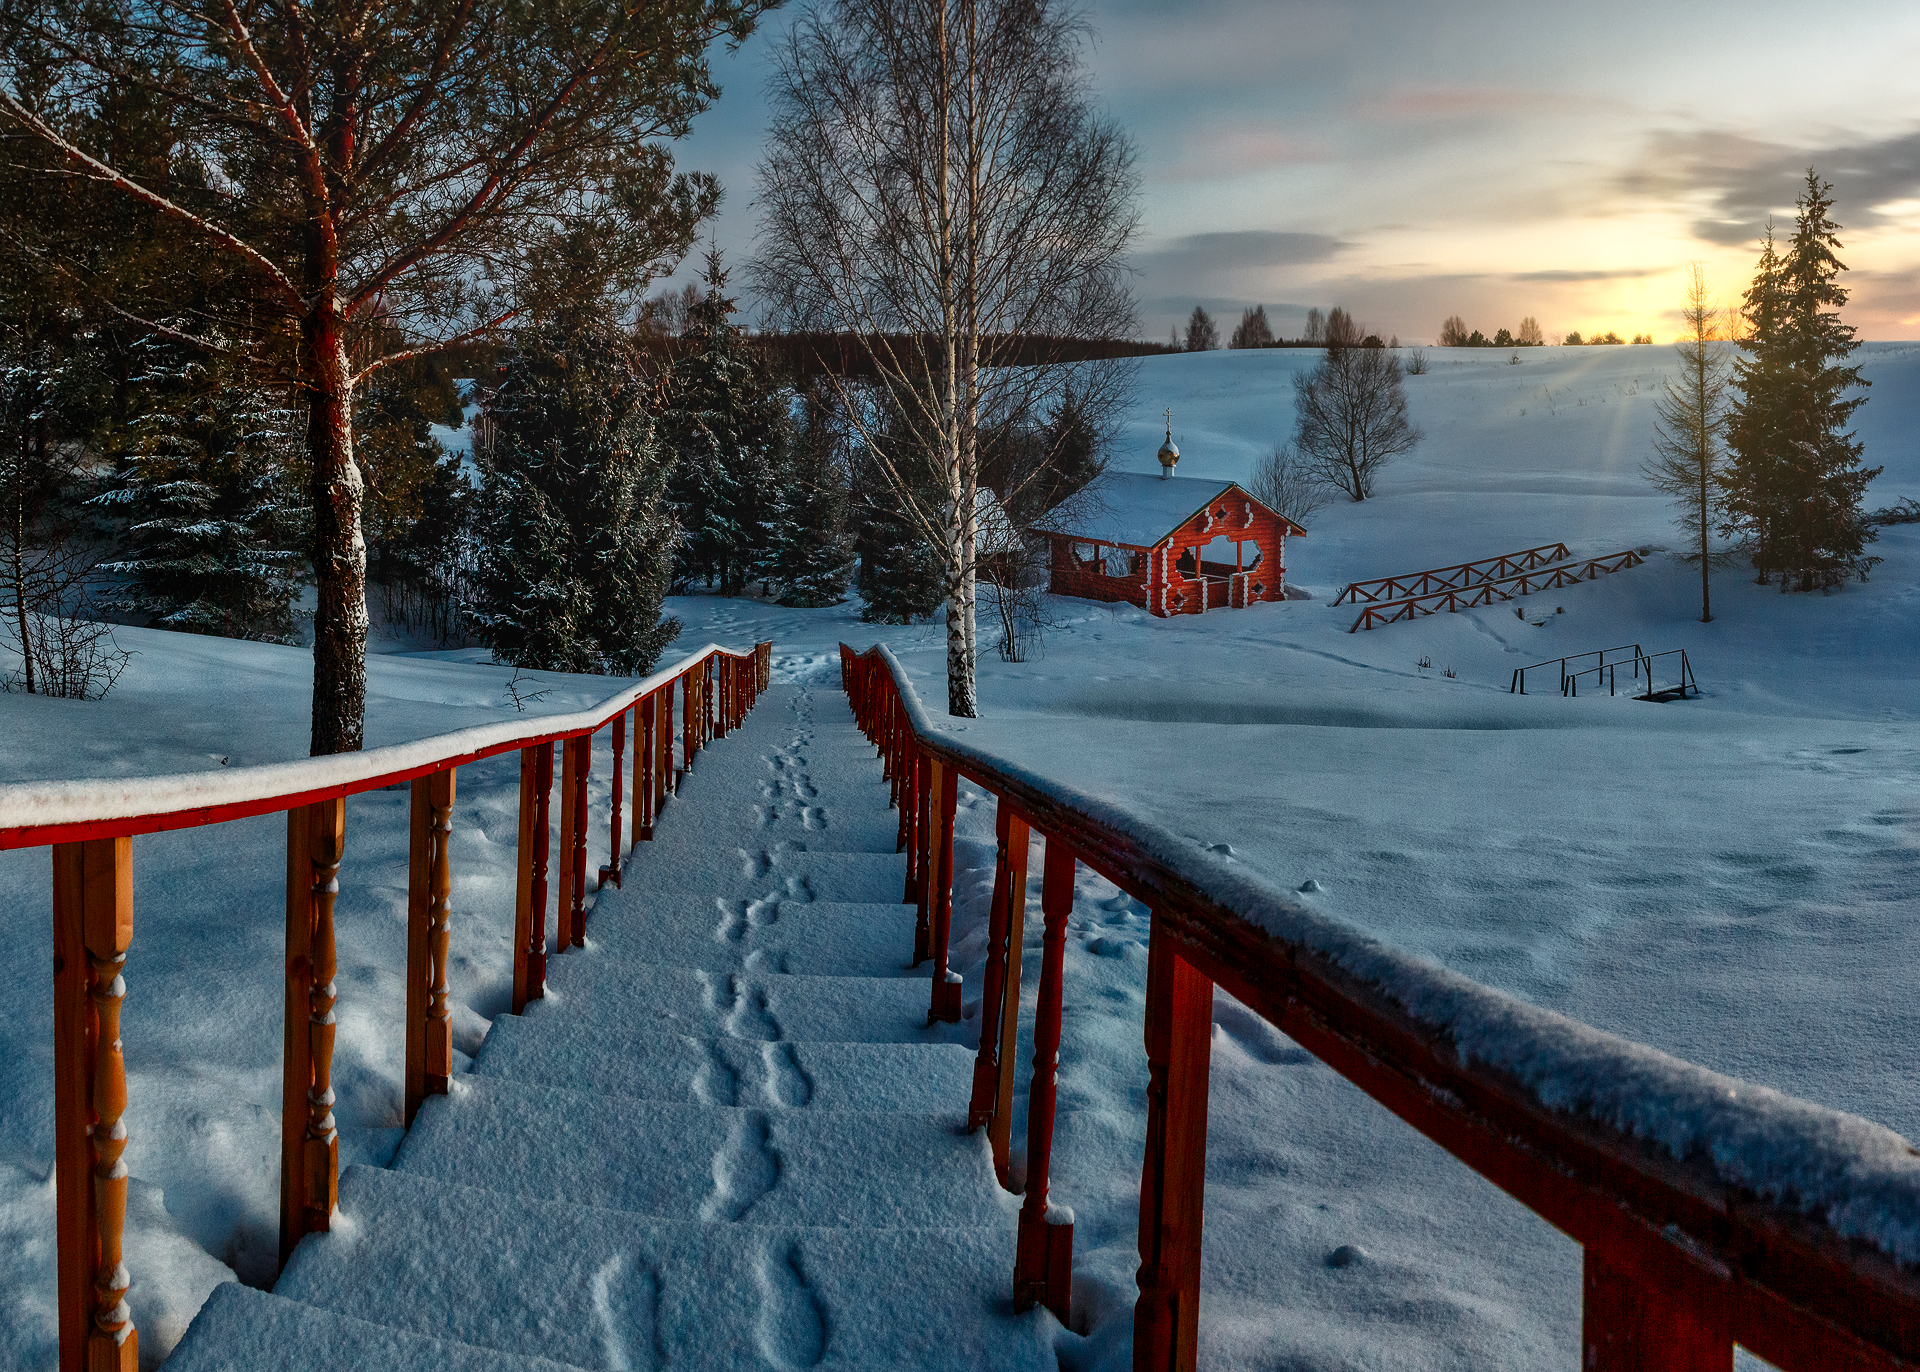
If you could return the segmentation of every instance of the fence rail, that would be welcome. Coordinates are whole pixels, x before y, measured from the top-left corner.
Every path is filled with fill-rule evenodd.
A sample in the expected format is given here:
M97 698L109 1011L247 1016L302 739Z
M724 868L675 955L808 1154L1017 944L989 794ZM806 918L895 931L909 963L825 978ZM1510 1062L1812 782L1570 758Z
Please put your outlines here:
M1488 581L1504 579L1570 557L1565 543L1555 543L1517 552L1431 570L1350 583L1332 603L1336 607L1350 601L1355 604L1393 601L1462 589Z
M1541 590L1562 588L1643 563L1645 559L1637 551L1630 550L1590 559L1582 563L1551 565L1495 580L1480 581L1464 589L1450 589L1384 603L1367 605L1349 628L1349 633L1444 612L1454 612L1511 600Z
M452 877L449 846L458 766L518 749L521 777L512 1010L544 994L554 744L563 748L556 952L584 943L588 845L586 792L594 733L611 725L613 771L609 862L599 879L618 882L624 851L652 837L655 818L707 742L736 728L770 678L772 644L742 651L711 645L580 713L482 727L360 753L179 777L0 785L0 849L50 846L53 866L54 1092L59 1353L60 1372L135 1372L139 1340L124 1298L131 1285L121 1250L127 1200L128 1093L119 1022L133 931L132 836L285 810L288 824L280 1259L283 1264L302 1235L329 1229L337 1199L338 1147L331 1084L336 1009L334 911L345 848L345 797L403 781L411 784L404 1118L410 1123L426 1095L445 1093L452 1067L447 988ZM634 786L629 825L623 815L623 774L629 712L634 723Z
M1212 993L1217 984L1414 1127L1584 1246L1582 1367L1594 1371L1731 1368L1735 1342L1787 1371L1920 1367L1920 1154L1895 1134L1850 1116L1766 1092L1525 1004L1400 953L1303 908L1292 897L1108 801L1066 787L936 728L886 647L859 654L842 644L843 679L858 722L878 747L900 811L899 843L909 855L907 898L920 904L915 960L935 960L930 1020L958 1017L961 990L947 968L956 783L962 775L996 796L998 846L969 1126L985 1130L1005 1183L1030 835L1044 836L1041 961L1028 1118L1027 1185L1014 1248L1015 1303L1070 1311L1072 1212L1049 1203L1066 932L1076 863L1084 862L1153 911L1144 1028L1149 1070L1133 1353L1136 1372L1187 1372L1196 1366Z

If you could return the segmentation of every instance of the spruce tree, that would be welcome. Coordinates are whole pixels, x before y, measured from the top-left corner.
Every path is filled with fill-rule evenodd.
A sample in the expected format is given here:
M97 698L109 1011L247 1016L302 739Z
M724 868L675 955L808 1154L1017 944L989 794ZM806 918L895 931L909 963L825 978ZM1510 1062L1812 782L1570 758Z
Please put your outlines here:
M1878 561L1864 555L1864 546L1878 536L1860 508L1866 485L1881 471L1859 466L1864 447L1845 426L1866 398L1859 367L1839 364L1858 347L1854 329L1840 320L1837 310L1849 297L1837 278L1846 269L1836 256L1839 226L1831 221L1831 189L1811 167L1796 206L1796 227L1784 257L1773 260L1771 234L1749 300L1753 359L1738 369L1742 395L1730 437L1737 455L1730 502L1757 541L1756 564L1763 576L1778 568L1783 592L1792 578L1800 591L1832 588Z
M853 464L856 516L855 551L858 557L857 587L864 601L861 618L869 622L908 624L927 620L943 600L946 590L937 555L925 531L908 513L905 502L896 497L894 483L871 448L863 443L856 451ZM907 465L897 475L929 494L933 487L932 461L926 459ZM889 437L904 426L898 420L881 428L881 442L899 459L911 449Z
M678 632L680 622L661 613L670 585L675 526L665 500L669 468L644 409L646 391L631 342L601 324L569 321L535 324L521 331L503 362L501 383L487 405L495 436L481 454L482 484L475 524L478 546L473 615L477 630L499 660L532 669L643 676Z
M742 595L757 563L763 561L774 468L784 444L786 421L782 395L764 362L732 319L737 305L725 292L728 277L717 248L708 248L702 296L690 307L684 338L688 350L675 361L670 376L670 399L661 419L661 442L676 462L670 498L683 530L677 572L682 585L701 578L727 596Z
M839 392L823 377L801 388L798 398L800 420L785 449L769 531L768 554L762 572L782 605L813 608L837 604L845 597L852 560L847 537L848 474L844 457L846 432Z
M229 369L164 343L149 346L138 384L142 405L128 452L117 461L113 481L95 503L122 522L125 547L101 571L125 579L115 606L169 630L275 642L290 642L300 566L301 518L290 461L299 448L299 415L286 401L255 388Z

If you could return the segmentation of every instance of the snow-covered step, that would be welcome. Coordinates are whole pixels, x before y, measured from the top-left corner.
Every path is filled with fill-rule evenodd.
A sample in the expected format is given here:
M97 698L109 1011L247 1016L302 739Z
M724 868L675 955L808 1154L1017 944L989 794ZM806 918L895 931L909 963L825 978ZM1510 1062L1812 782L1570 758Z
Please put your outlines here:
M735 828L710 828L697 849L677 854L654 851L642 843L639 857L628 865L622 887L601 887L593 911L594 918L632 902L678 899L687 896L888 903L900 903L905 890L906 857L897 853L811 851L745 837Z
M780 973L879 977L930 976L930 963L912 967L916 907L894 903L864 903L635 894L602 907L588 929L598 955L711 971L755 970Z
M964 1107L937 1114L731 1108L636 1100L463 1074L453 1079L447 1095L426 1100L393 1162L396 1171L533 1199L562 1195L589 1198L598 1207L672 1219L822 1226L963 1227L1006 1224L1017 1212L1017 1200L997 1186L985 1134L966 1135ZM795 1064L786 1094L797 1105L810 1090Z
M370 1322L228 1281L215 1289L165 1364L171 1372L311 1372L315 1369L378 1369L382 1372L560 1372L575 1365L463 1344Z
M614 956L597 956L592 946L549 959L546 998L527 1007L529 1021L546 1014L589 1014L597 1024L623 1024L637 1030L704 1037L733 1037L764 1042L775 1040L894 1043L958 1043L975 1038L969 1027L926 1024L930 993L926 979L788 975L758 972L719 972L654 965Z
M568 1015L541 1014L537 1010L527 1016L501 1016L494 1021L473 1063L472 1074L642 1099L791 1109L798 1099L793 1087L796 1078L807 1085L802 1109L933 1112L964 1107L970 1092L975 1052L956 1043L891 1043L773 1042L651 1033Z
M280 1294L399 1329L592 1368L650 1367L680 1370L776 1368L913 1369L924 1372L1056 1371L1058 1324L1042 1310L1014 1315L1008 1295L1014 1223L952 1230L799 1227L664 1221L556 1201L534 1202L357 1165L342 1173L339 1212L332 1232L303 1239L276 1289ZM572 1179L556 1175L554 1191L566 1192Z

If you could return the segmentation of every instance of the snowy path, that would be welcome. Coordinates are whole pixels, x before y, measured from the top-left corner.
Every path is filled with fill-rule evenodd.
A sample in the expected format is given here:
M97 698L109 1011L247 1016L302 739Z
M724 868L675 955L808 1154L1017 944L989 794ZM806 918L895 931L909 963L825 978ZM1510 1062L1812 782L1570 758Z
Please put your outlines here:
M985 1140L963 1129L972 1057L951 1029L926 1027L927 977L906 965L914 929L884 781L838 690L800 686L769 690L741 729L699 754L693 774L627 867L624 889L599 892L584 948L551 959L546 996L521 1017L502 1015L447 1097L429 1098L389 1167L346 1167L334 1232L304 1241L271 1294L228 1283L209 1299L168 1364L181 1369L359 1366L483 1369L555 1364L587 1368L776 1367L1053 1368L1059 1327L1044 1311L1015 1316L1008 1301L1017 1201L996 1185Z

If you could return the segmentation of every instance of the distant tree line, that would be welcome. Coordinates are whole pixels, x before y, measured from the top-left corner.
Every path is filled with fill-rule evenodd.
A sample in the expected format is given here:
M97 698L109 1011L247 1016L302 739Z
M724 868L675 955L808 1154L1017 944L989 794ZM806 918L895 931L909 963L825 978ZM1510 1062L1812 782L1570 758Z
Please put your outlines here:
M1508 349L1523 347L1543 346L1546 341L1541 328L1533 316L1524 317L1516 331L1501 327L1490 338L1477 329L1469 330L1461 316L1452 315L1443 320L1436 344L1443 347L1488 347Z
M1290 339L1275 335L1263 303L1244 309L1241 319L1229 335L1226 346L1231 349L1273 348L1338 348L1354 346L1398 349L1398 336L1385 339L1357 325L1347 311L1337 306L1324 313L1317 307L1309 308L1301 335ZM1164 351L1202 352L1221 348L1220 329L1205 307L1196 304L1183 333L1175 328Z

